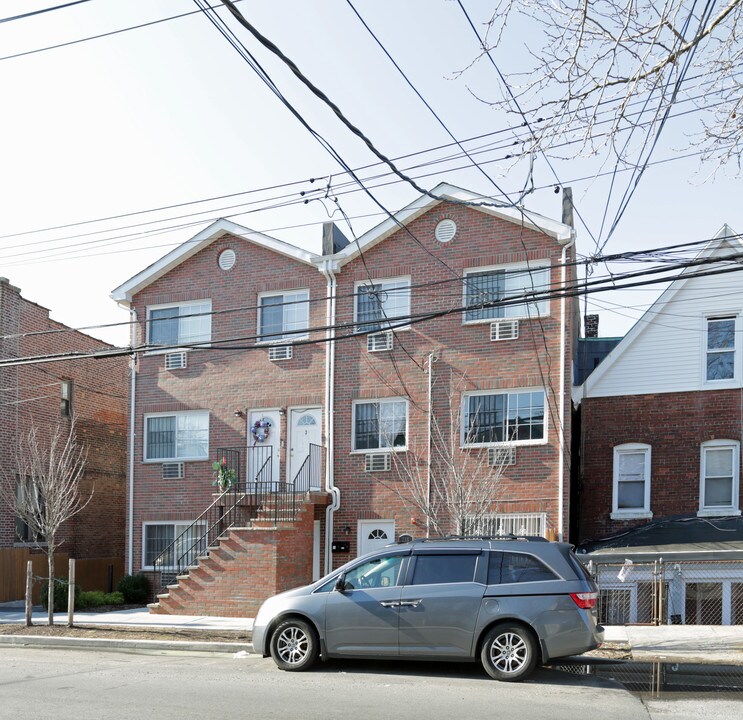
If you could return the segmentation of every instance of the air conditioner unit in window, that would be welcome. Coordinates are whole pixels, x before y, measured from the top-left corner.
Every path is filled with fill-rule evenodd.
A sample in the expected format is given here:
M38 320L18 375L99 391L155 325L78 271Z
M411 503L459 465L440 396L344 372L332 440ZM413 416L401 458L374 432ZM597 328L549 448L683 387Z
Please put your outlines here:
M391 453L375 453L365 455L365 472L372 472L389 471L391 468Z
M269 347L268 352L268 357L270 361L279 361L292 359L293 355L293 347L290 345L274 345Z
M371 334L367 336L367 348L368 352L376 352L393 350L394 337L392 331L387 331L385 332Z
M178 352L176 353L169 353L165 355L165 369L168 370L183 369L187 367L187 352Z
M492 448L488 448L488 465L492 467L500 467L508 465L514 465L516 462L516 449L513 447L504 447Z
M183 462L173 462L171 463L163 463L162 468L162 479L167 480L180 479L184 478L185 467Z
M490 340L493 341L510 340L517 339L519 335L519 321L516 319L512 320L499 320L490 324Z

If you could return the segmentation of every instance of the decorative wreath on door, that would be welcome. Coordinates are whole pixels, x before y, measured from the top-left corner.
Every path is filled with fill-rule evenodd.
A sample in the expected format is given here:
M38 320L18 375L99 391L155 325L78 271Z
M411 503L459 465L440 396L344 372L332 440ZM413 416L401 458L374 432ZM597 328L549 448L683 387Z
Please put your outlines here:
M270 434L270 429L272 425L271 421L264 417L262 419L256 420L252 426L251 431L255 442L260 442L262 443L266 441Z

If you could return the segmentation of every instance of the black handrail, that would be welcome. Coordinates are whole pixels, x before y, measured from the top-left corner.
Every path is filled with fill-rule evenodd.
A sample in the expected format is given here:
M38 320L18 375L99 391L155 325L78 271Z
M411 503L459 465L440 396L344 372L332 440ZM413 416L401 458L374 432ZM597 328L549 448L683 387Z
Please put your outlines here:
M217 453L218 461L222 463L234 478L230 487L226 489L185 529L154 559L153 566L155 572L160 574L160 585L163 589L195 563L198 557L208 555L209 548L215 545L221 535L239 522L250 522L254 520L270 521L274 526L281 522L294 522L301 502L300 498L311 490L320 488L323 454L324 448L311 443L308 455L291 483L275 482L272 476L273 447L261 444L247 448L247 478L245 484L241 480L241 448L218 448Z

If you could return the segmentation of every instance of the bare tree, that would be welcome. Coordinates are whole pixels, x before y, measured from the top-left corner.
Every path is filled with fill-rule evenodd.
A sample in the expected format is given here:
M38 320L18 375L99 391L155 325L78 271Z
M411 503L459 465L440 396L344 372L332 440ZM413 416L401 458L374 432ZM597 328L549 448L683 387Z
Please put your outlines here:
M77 442L74 419L68 426L58 423L47 438L35 424L19 442L15 457L15 467L9 472L3 469L3 477L0 486L0 498L28 527L31 540L46 553L48 562L48 623L53 626L54 600L54 553L61 543L60 530L63 525L86 506L92 497L93 489L85 497L81 493L80 483L84 473L87 454L82 445Z
M393 453L394 470L398 483L385 483L406 503L413 506L426 520L429 532L436 535L445 535L452 532L462 535L480 531L486 518L497 508L500 490L500 481L508 464L510 447L507 442L498 447L499 452L490 454L487 447L472 447L473 443L480 442L478 427L474 423L464 424L463 391L466 382L462 380L449 389L442 414L433 410L430 414L430 455L428 438L410 438L407 453Z
M628 157L624 139L618 136L621 131L641 127L648 133L662 130L668 109L685 100L701 109L697 141L707 158L715 156L723 161L732 160L740 172L743 149L743 81L740 71L743 60L743 0L727 0L721 4L681 0L576 0L545 2L540 0L498 0L491 18L481 35L482 51L476 60L488 59L488 52L497 48L512 30L524 38L534 65L525 72L503 75L502 100L492 103L517 113L538 108L538 114L528 113L531 120L525 145L544 151L568 141L581 140L583 153L594 153L609 147L620 161Z

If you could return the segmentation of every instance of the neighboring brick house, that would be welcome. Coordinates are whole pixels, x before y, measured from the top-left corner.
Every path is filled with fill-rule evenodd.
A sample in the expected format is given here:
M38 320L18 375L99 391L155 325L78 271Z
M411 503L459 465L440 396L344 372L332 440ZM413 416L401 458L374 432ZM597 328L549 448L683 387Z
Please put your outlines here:
M704 266L705 271L728 271L703 277L690 277L698 268L687 268L653 304L601 364L573 392L580 404L581 430L581 481L574 484L579 496L579 539L594 557L652 561L661 558L682 560L743 557L743 522L741 518L740 471L743 393L743 291L738 268L743 247L738 236L725 225L700 254L701 259L719 258L720 262ZM716 588L687 585L685 599L691 603L691 592L728 597L727 608L718 618L730 617L730 601L739 605L740 623L743 619L743 571L720 566L716 575L706 577ZM641 620L634 610L626 619ZM676 596L676 604L685 602L683 593ZM672 614L681 617L683 610L677 607Z
M422 197L351 243L330 225L325 228L322 254L316 255L226 221L218 221L115 290L111 297L131 309L137 327L134 342L163 345L140 353L133 388L132 466L127 555L130 571L152 570L161 551L190 525L214 498L212 462L224 455L235 460L249 491L269 454L273 487L294 483L310 467L311 502L300 523L308 535L286 552L256 522L251 532L233 531L228 549L210 553L210 565L247 553L244 563L258 569L234 582L254 586L252 595L202 575L201 586L210 585L212 612L252 613L261 597L293 583L304 582L380 544L425 532L425 517L397 495L391 457L417 452L425 465L429 391L434 414L449 415L448 391L456 391L456 413L479 432L465 452L482 453L509 447L514 464L506 467L489 528L561 537L567 527L570 425L569 393L574 325L571 302L546 296L533 303L518 302L527 291L551 291L572 280L573 234L571 226L501 205L444 183L432 192L443 200ZM187 597L167 608L171 612L211 609L198 600L197 573L192 573ZM322 462L309 462L312 445L323 449Z
M87 450L86 470L80 486L83 496L94 490L88 506L64 525L61 531L59 553L77 559L84 590L107 590L122 572L124 550L127 406L127 357L94 358L0 366L0 467L12 476L17 443L34 425L43 437L60 423L65 427L75 415L79 440ZM105 350L111 346L50 319L48 310L22 297L19 289L0 277L0 360ZM5 507L0 513L0 546L6 559L33 548L28 528ZM8 575L2 579L4 593L18 596L4 599L14 600L23 598L23 582L19 583L8 562L3 566ZM67 566L60 566L57 572L66 576Z

